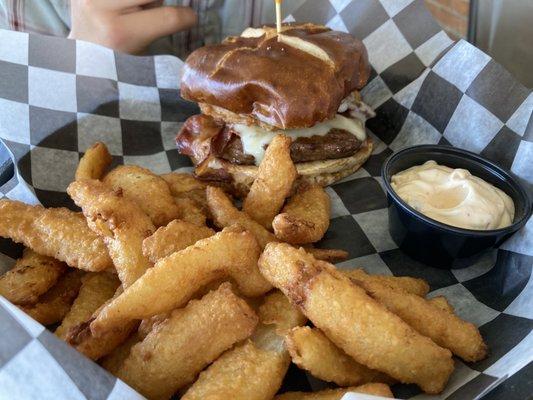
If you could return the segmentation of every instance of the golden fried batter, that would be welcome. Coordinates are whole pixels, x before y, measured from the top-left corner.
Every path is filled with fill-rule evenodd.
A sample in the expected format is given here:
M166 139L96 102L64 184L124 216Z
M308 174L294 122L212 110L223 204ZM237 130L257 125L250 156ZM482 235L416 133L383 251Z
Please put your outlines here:
M80 160L75 173L75 180L90 179L101 179L107 169L111 164L112 158L105 144L100 142L96 142L88 149Z
M294 244L304 244L317 242L323 237L329 226L330 220L330 199L328 195L322 187L318 185L306 185L299 188L296 194L290 198L280 214L275 217L272 224L276 237L282 241Z
M270 230L274 218L278 213L292 190L293 184L297 177L297 172L290 156L290 151L291 139L283 135L277 135L271 142L266 149L264 157L258 168L257 177L252 185L248 194L243 203L243 210L256 221L266 228Z
M81 279L84 272L77 270L70 270L62 276L54 286L40 297L36 304L29 306L21 306L21 309L37 321L44 325L50 325L61 321L68 312L72 303L78 294L81 284Z
M369 282L384 283L392 288L414 294L423 297L425 297L429 291L429 285L425 280L406 276L399 276L375 275L367 274L363 269L356 269L346 270L344 269L340 271L352 280Z
M21 258L17 260L13 268L0 277L0 294L14 304L32 304L37 302L38 298L54 285L65 271L68 268L66 264L50 257L40 255L29 249L25 249Z
M283 331L305 323L306 319L288 300L280 291L274 291L265 297L263 304L259 308L260 324L251 339L227 351L202 373L196 381L186 392L181 400L270 400L279 389L290 363L290 359L286 350L283 345Z
M215 223L220 228L230 226L234 224L238 224L254 234L261 248L265 248L266 244L272 241L277 241L275 236L260 224L252 219L248 214L243 211L239 211L233 204L231 200L225 192L220 188L211 186L206 189L207 201Z
M206 238L215 234L213 230L205 226L201 226L188 222L180 220L174 220L164 227L159 227L155 233L143 241L143 253L152 263L156 263L160 259L168 256L177 251L180 251L202 239Z
M90 331L90 324L103 308L111 301L122 293L122 286L119 286L115 292L114 296L97 309L88 319L72 327L67 331L65 340L78 351L90 359L97 360L109 354L126 341L140 324L137 320L129 321L114 329L107 332L97 337Z
M200 300L193 300L183 309L177 309L164 321L156 325L143 341L133 346L129 355L116 375L149 399L168 399L179 389L192 382L198 373L234 344L250 336L257 323L257 317L251 308L231 291L231 286L225 283L217 290L209 293Z
M88 271L98 272L113 267L112 263L103 240L92 232L82 214L71 211L65 208L46 208L28 205L21 202L4 199L0 201L0 236L9 238L16 242L21 243L38 253L64 262L73 267Z
M56 329L55 334L62 339L65 340L69 329L81 323L86 320L103 304L113 296L117 288L120 284L118 277L114 274L105 272L93 273L87 275L82 278L82 284L78 295L74 301L69 311L64 318L60 326Z
M392 379L385 374L371 369L357 362L332 343L319 329L307 327L297 327L288 332L285 341L293 362L301 368L308 371L314 376L322 380L335 383L340 386L348 386L359 385L371 382L384 382L391 383Z
M67 191L77 205L81 207L91 229L103 238L121 281L125 288L129 286L142 275L152 265L142 252L142 241L154 232L155 228L150 219L132 200L123 196L122 192L113 190L98 180L83 180L70 183Z
M159 261L136 282L115 299L101 311L90 327L96 335L132 319L142 319L166 312L184 305L199 291L210 283L219 279L233 279L239 292L247 296L256 296L266 293L272 287L259 272L257 265L260 249L252 233L239 229L227 228L215 235L199 241L194 244Z
M172 220L180 217L180 212L172 196L167 183L159 176L153 173L149 170L135 165L121 165L112 170L104 177L103 182L116 190L122 190L125 196L133 200L151 219L155 226L163 226L167 224Z
M438 393L442 391L454 367L450 351L438 346L430 339L421 335L390 311L366 294L362 288L354 284L332 265L315 259L302 249L298 250L288 244L282 243L269 243L259 261L260 270L269 281L287 295L293 304L297 304L305 315L331 340L345 352L360 363L372 369L379 370L404 383L415 383L428 393Z
M437 307L427 300L419 296L397 290L385 283L367 280L352 280L366 290L368 294L401 318L418 332L430 338L437 344L450 350L456 355L469 362L479 361L487 356L487 348L477 328L471 323L462 320L450 311Z

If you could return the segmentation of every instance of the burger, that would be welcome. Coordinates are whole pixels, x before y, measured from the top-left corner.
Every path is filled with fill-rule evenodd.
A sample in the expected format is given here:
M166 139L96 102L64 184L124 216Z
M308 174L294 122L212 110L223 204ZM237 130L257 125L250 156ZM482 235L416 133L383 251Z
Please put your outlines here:
M361 41L346 33L332 30L324 26L307 23L283 25L279 34L274 27L248 28L239 36L228 37L222 43L205 46L191 53L184 65L181 86L181 97L198 103L201 114L192 116L185 121L176 139L179 152L190 157L195 166L195 173L198 178L233 189L236 195L244 196L255 179L259 165L270 142L278 133L292 138L290 153L301 180L326 186L353 173L367 160L372 150L372 142L365 132L365 120L375 115L371 108L362 102L359 91L368 81L370 70L366 49Z

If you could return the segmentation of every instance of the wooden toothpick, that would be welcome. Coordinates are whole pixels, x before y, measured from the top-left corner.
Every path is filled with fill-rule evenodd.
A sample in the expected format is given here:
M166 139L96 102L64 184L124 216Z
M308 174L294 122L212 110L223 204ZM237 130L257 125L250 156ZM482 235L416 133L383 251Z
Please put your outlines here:
M276 16L276 20L277 34L279 35L281 32L282 21L281 12L281 6L282 0L275 0Z

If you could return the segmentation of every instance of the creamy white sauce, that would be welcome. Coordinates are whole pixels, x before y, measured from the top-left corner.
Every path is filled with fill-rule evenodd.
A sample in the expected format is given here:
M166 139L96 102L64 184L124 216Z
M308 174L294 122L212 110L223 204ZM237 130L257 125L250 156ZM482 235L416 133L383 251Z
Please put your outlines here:
M407 204L428 217L446 224L467 229L482 230L498 229L511 225L513 221L515 210L513 201L506 193L485 181L471 174L467 169L453 169L439 164L431 160L419 166L415 166L393 175L391 179L392 188Z
M327 134L331 129L340 129L345 130L356 136L358 140L365 141L366 135L363 122L359 120L345 117L338 113L333 119L321 122L309 128L282 130L276 130L270 131L263 129L258 126L251 126L240 124L233 124L232 127L240 136L244 153L249 154L254 156L256 165L259 165L264 155L265 148L277 134L281 133L295 140L300 137L323 136Z

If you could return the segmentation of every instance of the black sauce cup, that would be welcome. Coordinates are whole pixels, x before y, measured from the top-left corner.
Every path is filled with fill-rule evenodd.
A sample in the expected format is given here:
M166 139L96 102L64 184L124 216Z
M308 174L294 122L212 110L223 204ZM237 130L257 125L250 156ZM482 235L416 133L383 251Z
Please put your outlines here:
M470 265L487 250L497 247L526 224L531 215L532 209L531 200L522 185L507 172L493 163L474 153L449 146L437 145L420 145L404 149L390 156L382 166L382 176L387 192L390 235L396 243L403 251L414 259L434 267L450 269L463 268ZM395 174L415 165L420 165L429 160L434 160L438 163L453 168L461 168L469 170L472 174L488 182L502 190L512 198L515 206L515 216L512 225L504 228L492 230L475 230L459 228L442 223L425 216L408 205L396 194L391 185L391 177Z

